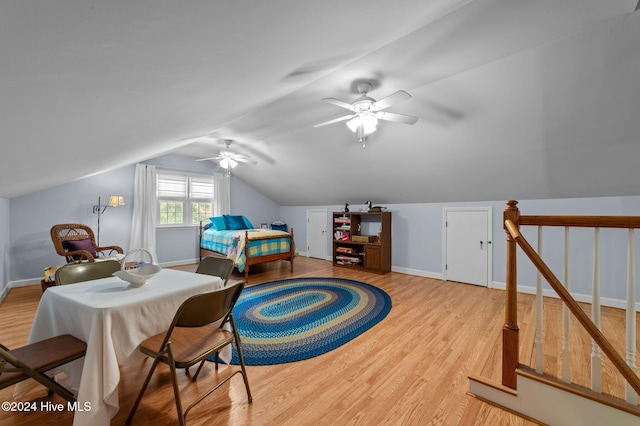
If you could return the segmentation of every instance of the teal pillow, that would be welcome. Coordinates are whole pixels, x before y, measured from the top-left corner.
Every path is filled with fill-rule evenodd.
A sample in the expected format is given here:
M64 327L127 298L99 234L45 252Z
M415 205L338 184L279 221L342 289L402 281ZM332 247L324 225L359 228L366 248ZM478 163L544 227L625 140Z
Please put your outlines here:
M273 223L272 225L271 223L271 229L274 230L278 230L286 232L288 232L287 225L282 223L282 224Z
M246 216L242 216L244 222L248 230L249 229L255 229L253 225L250 221Z
M211 217L210 220L212 225L215 230L219 230L219 231L227 229L226 224L226 223L223 216L218 216L216 217Z
M242 216L238 215L224 215L224 220L226 224L226 228L229 230L239 230L248 229L247 226L244 221Z

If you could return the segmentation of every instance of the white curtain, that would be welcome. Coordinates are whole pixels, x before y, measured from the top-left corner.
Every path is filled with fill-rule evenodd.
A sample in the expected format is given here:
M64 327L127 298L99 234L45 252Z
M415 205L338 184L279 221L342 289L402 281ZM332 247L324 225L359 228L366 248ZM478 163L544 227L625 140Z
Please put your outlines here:
M214 192L213 215L216 216L220 216L224 214L228 214L231 212L230 197L230 177L228 174L218 173L214 173Z
M137 164L135 172L133 217L132 221L131 234L129 249L132 250L142 248L149 250L156 262L158 261L156 250L156 211L157 207L156 196L156 169L154 165Z

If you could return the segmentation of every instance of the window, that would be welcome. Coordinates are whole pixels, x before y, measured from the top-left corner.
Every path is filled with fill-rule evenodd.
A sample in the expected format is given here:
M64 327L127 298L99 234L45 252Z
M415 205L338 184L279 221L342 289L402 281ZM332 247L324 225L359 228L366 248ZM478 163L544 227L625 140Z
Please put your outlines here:
M198 225L200 221L208 221L212 214L214 190L213 185L213 177L205 175L195 175L171 172L157 172L157 193L159 221L159 226L183 226Z

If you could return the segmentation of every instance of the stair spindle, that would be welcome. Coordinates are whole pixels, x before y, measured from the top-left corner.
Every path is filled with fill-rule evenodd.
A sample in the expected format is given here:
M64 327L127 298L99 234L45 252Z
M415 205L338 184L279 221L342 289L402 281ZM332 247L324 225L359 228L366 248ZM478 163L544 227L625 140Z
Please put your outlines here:
M544 348L543 325L543 299L542 276L539 270L537 273L536 292L536 322L535 343L536 365L536 372L539 374L543 374L544 370ZM542 226L538 226L538 253L542 258Z
M601 330L601 316L600 293L600 229L596 227L594 230L594 249L593 272L592 305L592 320L595 326ZM600 348L594 340L592 340L591 367L591 387L594 392L602 393L602 360Z
M634 229L629 229L628 265L627 288L626 327L626 362L633 371L637 373L636 359L636 320L635 267L635 236ZM625 389L626 401L631 404L638 405L638 395L627 381Z
M562 314L562 380L566 383L571 383L571 361L570 338L570 324L571 316L569 308L563 303ZM567 291L570 292L570 279L569 242L569 227L565 226L564 245L564 285Z

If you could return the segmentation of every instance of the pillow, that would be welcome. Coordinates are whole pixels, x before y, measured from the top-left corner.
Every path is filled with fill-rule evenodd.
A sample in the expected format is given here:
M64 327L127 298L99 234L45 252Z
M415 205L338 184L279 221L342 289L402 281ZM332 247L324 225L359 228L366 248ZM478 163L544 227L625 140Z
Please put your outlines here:
M250 221L246 216L242 216L244 222L248 230L249 229L255 229L253 225Z
M98 256L95 250L92 242L90 238L85 238L87 239L73 240L63 241L62 245L64 249L68 251L85 250L89 252L94 258ZM79 260L84 257L76 254L74 257L75 260Z
M216 217L212 217L211 216L210 221L214 229L219 231L227 229L225 221L223 216L218 216Z
M232 230L237 230L248 229L247 226L244 221L242 216L236 215L224 215L224 220L226 224L227 229Z
M275 222L271 224L271 229L274 230L278 230L286 232L288 232L287 229L287 224Z

